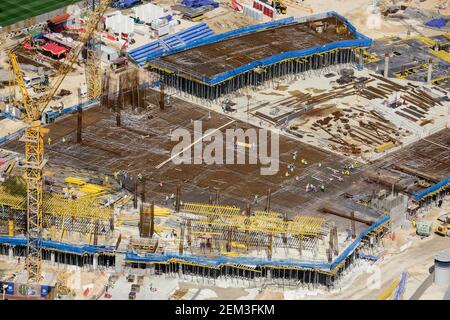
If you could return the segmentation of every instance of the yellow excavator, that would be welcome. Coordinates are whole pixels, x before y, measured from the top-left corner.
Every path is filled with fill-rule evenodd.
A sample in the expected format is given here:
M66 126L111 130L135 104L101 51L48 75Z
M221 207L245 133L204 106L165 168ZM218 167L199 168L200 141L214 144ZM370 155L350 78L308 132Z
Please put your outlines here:
M442 217L443 218L438 219L442 221L442 224L435 229L435 233L445 237L446 236L450 236L450 214L447 214Z

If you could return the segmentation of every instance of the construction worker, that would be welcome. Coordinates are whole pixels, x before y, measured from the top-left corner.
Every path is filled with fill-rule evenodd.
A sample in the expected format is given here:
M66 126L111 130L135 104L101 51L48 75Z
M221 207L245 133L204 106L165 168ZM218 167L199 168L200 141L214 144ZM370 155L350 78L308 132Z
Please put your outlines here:
M116 179L117 181L119 173L118 171L117 171L113 173L114 179Z
M49 136L47 140L49 146L51 143L51 137L50 138Z
M289 171L286 171L285 176L288 177L289 177Z
M297 157L297 152L296 150L293 154L293 160L295 161Z
M322 183L320 187L321 192L325 192L325 187Z
M104 179L104 183L106 186L109 182L109 177L107 176L106 175Z
M166 195L165 197L165 201L164 204L167 205L169 200L169 196Z
M142 174L140 172L137 177L138 177L139 180L142 180L143 178Z
M254 198L254 204L256 204L258 200L258 195L255 195Z
M319 162L318 165L319 169L322 165L321 162Z
M65 137L63 137L62 140L63 143L67 142L66 141Z

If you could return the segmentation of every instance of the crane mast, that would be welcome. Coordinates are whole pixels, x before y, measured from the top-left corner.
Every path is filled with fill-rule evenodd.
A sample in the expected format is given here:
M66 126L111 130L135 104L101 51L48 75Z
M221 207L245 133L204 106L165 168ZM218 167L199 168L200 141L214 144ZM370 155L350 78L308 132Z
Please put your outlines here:
M10 66L14 73L15 77L15 81L19 88L22 98L26 116L25 119L26 124L24 136L19 140L25 143L25 157L20 166L24 169L24 176L26 181L27 201L27 244L26 269L28 273L28 282L33 283L39 283L42 278L42 243L43 221L43 169L47 161L44 157L44 134L48 132L48 129L43 128L41 120L44 111L56 93L65 77L71 70L79 54L88 40L95 31L100 20L108 8L112 0L103 0L94 11L89 14L84 32L80 36L78 40L80 44L72 50L67 63L63 63L60 68L56 71L57 76L51 84L50 89L41 99L39 104L36 106L29 95L17 59L13 51L8 51L8 55L10 60Z

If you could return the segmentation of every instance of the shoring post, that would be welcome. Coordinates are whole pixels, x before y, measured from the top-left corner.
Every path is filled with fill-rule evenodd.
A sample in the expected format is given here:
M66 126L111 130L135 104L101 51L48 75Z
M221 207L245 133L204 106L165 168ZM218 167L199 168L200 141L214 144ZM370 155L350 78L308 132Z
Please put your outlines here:
M76 143L82 143L82 113L83 113L81 105L79 104L77 108L77 134Z
M352 239L355 239L356 237L356 233L355 218L354 220L355 216L355 215L354 211L351 211L351 225Z
M285 230L287 230L287 215L288 214L284 213L284 220L283 218L285 225ZM283 242L285 246L287 243L287 233L284 233L283 236Z
M150 230L149 234L150 238L153 238L154 232L154 207L155 209L154 201L152 201L150 208Z

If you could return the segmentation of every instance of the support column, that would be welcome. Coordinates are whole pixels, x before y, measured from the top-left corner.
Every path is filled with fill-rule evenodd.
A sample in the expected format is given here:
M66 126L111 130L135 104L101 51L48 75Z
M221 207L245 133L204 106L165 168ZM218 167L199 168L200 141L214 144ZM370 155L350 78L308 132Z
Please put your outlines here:
M9 260L13 260L14 259L14 255L13 252L14 254L13 248L11 245L8 249L8 256Z
M134 209L137 209L138 191L138 184L137 177L134 177L134 192L133 205Z
M385 78L388 78L389 68L389 54L387 53L385 53L385 61L384 70L384 74L383 74Z
M356 237L356 232L355 219L355 215L354 211L351 211L351 225L352 239L355 239Z
M179 254L182 255L183 255L184 249L184 237L185 229L185 225L183 222L181 225L180 239L179 246Z
M55 263L55 253L53 250L51 253L51 257L50 261L51 259L51 264L54 265Z
M433 60L431 59L429 59L428 69L427 78L427 84L430 85L431 85L432 76Z
M164 110L165 106L165 95L164 90L165 92L165 86L162 78L161 77L160 84L160 94L159 105L161 110Z
M98 267L98 254L94 254L93 259L93 268L95 271Z
M339 255L338 241L338 237L337 228L335 225L333 233L334 238L333 243L333 247L334 253L336 256Z
M150 238L152 238L154 234L154 201L152 201L150 209Z
M179 184L177 185L176 196L175 211L178 212L180 211L181 197L181 184Z

